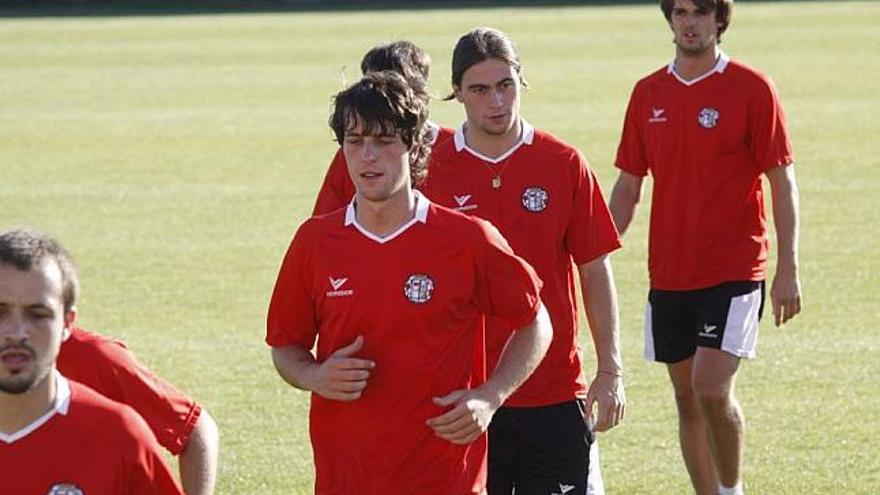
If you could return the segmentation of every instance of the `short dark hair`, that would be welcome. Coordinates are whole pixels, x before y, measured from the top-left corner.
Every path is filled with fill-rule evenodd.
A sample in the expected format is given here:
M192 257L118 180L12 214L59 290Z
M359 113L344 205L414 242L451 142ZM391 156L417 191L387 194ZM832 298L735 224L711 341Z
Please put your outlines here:
M10 265L22 271L29 271L47 261L54 261L60 270L62 281L62 300L65 312L72 310L79 292L79 284L74 263L68 252L56 241L44 233L35 230L22 228L0 232L0 263Z
M452 75L451 79L453 87L460 87L464 72L474 65L488 59L495 59L503 61L513 68L518 76L522 85L527 86L523 76L523 68L521 64L513 42L508 35L497 29L488 27L480 27L472 30L459 39L454 49L452 61ZM451 99L455 96L451 95L445 99Z
M720 43L722 34L726 31L730 23L732 17L734 0L692 0L697 9L706 12L715 12L715 16L716 22L720 24L717 31L716 36L718 43ZM662 11L667 21L671 22L672 11L675 4L675 0L661 0L660 5Z
M363 74L388 70L396 72L402 75L416 94L428 101L430 97L428 82L431 60L428 54L410 41L400 40L376 46L367 52L362 59L360 67Z
M343 145L345 133L352 130L360 123L364 133L392 136L399 135L404 143L414 151L410 166L410 174L413 186L421 184L427 174L427 161L430 151L430 139L428 129L426 125L428 116L427 102L418 96L399 73L391 71L382 71L366 73L361 80L333 97L334 107L329 123L339 144Z

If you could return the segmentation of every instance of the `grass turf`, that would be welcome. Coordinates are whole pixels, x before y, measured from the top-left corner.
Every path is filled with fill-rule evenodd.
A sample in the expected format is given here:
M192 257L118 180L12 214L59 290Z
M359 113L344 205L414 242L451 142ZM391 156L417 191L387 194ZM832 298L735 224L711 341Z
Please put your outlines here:
M376 42L409 38L433 55L432 87L439 97L448 91L450 52L457 37L475 25L494 25L516 39L531 87L523 99L524 116L582 149L596 168L607 196L616 174L612 164L628 94L634 81L670 60L673 45L658 8L652 5L617 6L265 14L6 19L0 32L0 226L29 225L54 233L77 257L84 291L79 306L83 326L126 339L145 363L198 398L219 422L223 439L219 494L310 493L312 469L307 430L308 395L288 388L276 377L262 340L265 309L280 259L295 228L306 216L335 145L326 124L330 96L356 77L361 54ZM801 265L805 313L779 331L765 320L757 360L743 365L738 388L748 423L744 477L751 493L876 493L880 488L880 451L875 438L880 337L876 333L878 166L880 56L870 46L880 46L880 4L869 2L740 3L722 48L773 76L779 88L791 128L801 192ZM664 368L641 361L641 324L646 287L646 208L642 209L614 261L620 295L624 354L627 370L628 414L624 424L601 437L604 472L609 493L687 493L690 487L678 452L674 406ZM434 102L432 118L450 127L464 117L458 103Z

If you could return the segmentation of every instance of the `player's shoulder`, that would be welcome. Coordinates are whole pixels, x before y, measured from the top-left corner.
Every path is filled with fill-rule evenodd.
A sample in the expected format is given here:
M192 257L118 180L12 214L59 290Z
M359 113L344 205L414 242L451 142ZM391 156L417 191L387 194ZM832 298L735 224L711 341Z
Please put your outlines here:
M641 78L635 83L633 93L637 93L645 90L652 86L666 81L669 77L669 71L670 73L669 65L667 64L649 73Z
M349 204L327 213L313 216L302 223L297 230L295 237L302 240L322 237L334 230L340 229L344 227L347 212Z
M144 420L129 406L112 400L100 394L87 386L75 381L68 380L71 392L68 413L69 421L90 438L109 447L126 450L135 448L144 444L154 443L153 436Z
M473 215L469 215L435 203L430 202L427 220L429 225L433 225L444 238L455 239L470 243L477 243L496 235L497 230L491 222Z
M78 327L74 327L68 338L61 347L58 359L58 367L64 372L69 372L72 366L75 375L80 376L85 368L109 372L113 366L128 361L129 352L126 345L122 341L88 331Z
M452 128L442 126L438 126L436 129L434 139L432 145L436 147L438 145L450 140L454 137L456 130Z
M541 155L542 162L548 166L553 163L557 163L570 171L569 167L577 169L582 166L586 166L586 161L582 153L575 146L548 132L535 128L531 146L535 151Z
M773 80L765 73L752 66L745 63L739 60L730 58L725 69L725 73L735 84L750 86L754 88L767 88L773 86Z

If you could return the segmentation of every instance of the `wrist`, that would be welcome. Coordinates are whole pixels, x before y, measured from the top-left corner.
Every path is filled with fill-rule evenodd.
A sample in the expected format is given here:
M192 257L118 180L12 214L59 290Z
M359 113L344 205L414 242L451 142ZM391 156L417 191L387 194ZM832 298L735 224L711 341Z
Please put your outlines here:
M623 371L619 369L618 370L604 369L598 369L595 375L606 375L611 376L618 379L623 379Z

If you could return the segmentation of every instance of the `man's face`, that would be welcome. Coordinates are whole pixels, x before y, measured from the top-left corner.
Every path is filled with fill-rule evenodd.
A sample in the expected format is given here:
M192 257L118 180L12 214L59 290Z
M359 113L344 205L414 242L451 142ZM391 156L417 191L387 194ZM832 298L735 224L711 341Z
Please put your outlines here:
M0 263L0 392L15 394L25 393L44 380L53 368L62 342L67 336L75 315L72 310L65 315L62 299L62 276L57 264L53 261L44 263L27 271L22 271L11 265Z
M517 130L520 108L521 80L514 68L502 60L490 58L469 67L462 75L461 85L453 88L457 100L464 104L469 129L490 136L506 136Z
M702 55L713 49L717 42L717 33L719 26L715 18L715 10L702 10L696 7L691 0L676 0L671 15L670 26L674 34L674 42L679 54L692 57Z
M399 134L389 135L379 135L380 129L374 129L372 134L364 134L362 122L358 121L356 127L345 133L342 146L343 153L347 162L349 174L357 189L359 197L369 201L379 202L384 201L406 190L410 182L410 149L403 141Z

